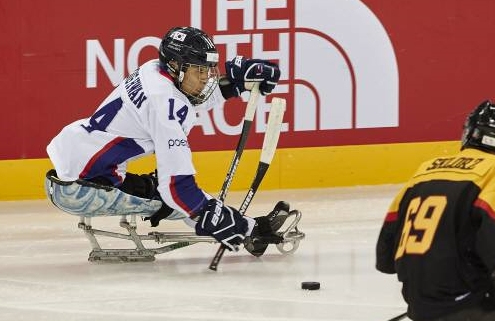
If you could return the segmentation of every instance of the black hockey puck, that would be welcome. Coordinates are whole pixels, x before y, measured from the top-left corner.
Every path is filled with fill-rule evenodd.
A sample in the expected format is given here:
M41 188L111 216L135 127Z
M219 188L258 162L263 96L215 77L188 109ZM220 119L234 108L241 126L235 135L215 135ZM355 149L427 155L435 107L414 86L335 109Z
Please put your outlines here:
M320 283L318 282L302 282L301 284L301 288L305 290L316 290L320 289Z

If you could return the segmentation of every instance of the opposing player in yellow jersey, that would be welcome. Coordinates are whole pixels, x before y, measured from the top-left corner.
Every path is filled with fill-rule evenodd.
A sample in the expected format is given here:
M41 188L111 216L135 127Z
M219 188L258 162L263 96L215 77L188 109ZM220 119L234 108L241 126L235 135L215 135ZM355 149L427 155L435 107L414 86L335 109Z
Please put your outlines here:
M414 321L440 321L495 320L495 302L493 298L495 275L495 106L489 101L484 101L467 118L464 126L461 151L457 154L450 157L439 157L423 163L394 199L385 218L376 247L376 267L379 271L392 274L397 272L398 280L403 283L402 294L408 305L407 316Z

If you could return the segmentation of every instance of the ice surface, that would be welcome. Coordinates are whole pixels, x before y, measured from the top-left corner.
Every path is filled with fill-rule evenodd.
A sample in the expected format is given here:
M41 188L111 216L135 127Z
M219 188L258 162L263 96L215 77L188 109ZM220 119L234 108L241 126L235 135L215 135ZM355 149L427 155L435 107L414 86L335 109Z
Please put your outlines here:
M77 228L78 218L64 213L55 208L47 201L0 202L0 320L102 320L106 321L147 320L254 320L258 321L305 320L349 321L366 320L385 321L405 311L405 305L400 294L400 285L394 275L384 275L374 269L375 244L384 215L392 198L400 186L394 185L364 187L266 191L258 191L247 214L253 216L266 215L278 200L285 200L304 214L298 227L307 235L294 255L282 256L274 246L270 246L264 256L256 258L243 250L237 253L226 252L217 272L209 271L208 266L219 245L203 243L156 256L156 261L148 263L93 263L86 261L91 247L82 232ZM95 228L119 231L118 217L96 219L92 221ZM189 230L182 222L162 222L156 231ZM322 289L316 291L301 290L301 281L319 281ZM245 193L233 192L227 198L228 205L239 206ZM139 221L137 227L141 235L149 230L148 223ZM99 239L112 246L114 239Z

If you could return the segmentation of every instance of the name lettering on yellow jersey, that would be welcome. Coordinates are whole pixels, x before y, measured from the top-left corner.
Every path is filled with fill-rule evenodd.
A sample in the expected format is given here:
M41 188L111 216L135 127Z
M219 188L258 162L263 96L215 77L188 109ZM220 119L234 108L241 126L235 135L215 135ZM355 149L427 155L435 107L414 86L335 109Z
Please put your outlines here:
M466 170L472 170L480 163L485 159L482 158L458 157L452 157L448 158L438 158L434 160L431 164L426 170L430 170L448 168L452 168Z

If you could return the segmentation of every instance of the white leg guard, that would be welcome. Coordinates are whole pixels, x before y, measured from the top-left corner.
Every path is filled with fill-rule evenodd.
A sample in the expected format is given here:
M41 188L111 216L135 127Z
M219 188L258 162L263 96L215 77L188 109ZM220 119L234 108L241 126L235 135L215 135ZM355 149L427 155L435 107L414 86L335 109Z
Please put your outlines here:
M126 214L138 214L142 216L150 216L162 207L162 202L158 200L152 200L138 197L133 195L127 194L116 188L104 186L99 186L95 184L89 185L82 185L76 181L74 182L63 182L52 176L45 179L45 190L47 195L55 206L67 213L89 217L102 216L112 216Z

